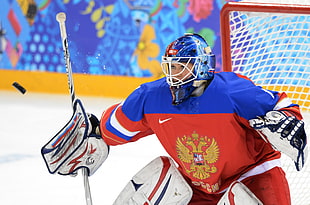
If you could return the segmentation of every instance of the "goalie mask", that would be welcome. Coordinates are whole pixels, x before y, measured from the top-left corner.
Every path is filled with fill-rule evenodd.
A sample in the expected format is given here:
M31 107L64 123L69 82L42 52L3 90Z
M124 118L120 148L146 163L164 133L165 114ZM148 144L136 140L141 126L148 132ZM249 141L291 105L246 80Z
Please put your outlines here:
M167 83L170 85L171 91L173 98L173 104L179 104L190 97L196 89L209 80L213 79L214 75L215 65L215 56L212 52L210 47L204 39L200 35L196 34L187 34L170 43L167 48L165 54L162 58L162 62L161 64L163 71L166 76Z

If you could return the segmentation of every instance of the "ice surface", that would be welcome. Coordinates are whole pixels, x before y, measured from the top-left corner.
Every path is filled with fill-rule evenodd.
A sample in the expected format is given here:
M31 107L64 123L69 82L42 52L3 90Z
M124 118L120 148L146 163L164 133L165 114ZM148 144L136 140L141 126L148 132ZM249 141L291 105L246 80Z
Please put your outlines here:
M72 114L71 102L69 95L57 95L39 94L28 92L24 95L18 92L14 92L0 91L0 205L42 204L47 205L59 205L63 204L86 205L84 191L83 178L81 173L76 177L53 175L49 174L40 152L41 147L47 143L66 123L70 118ZM111 148L109 157L95 174L89 178L93 203L95 205L111 205L128 182L137 172L152 160L161 155L167 155L159 143L154 135L135 142ZM121 101L121 99L99 98L78 96L82 101L87 112L95 114L99 118L104 110L109 106Z

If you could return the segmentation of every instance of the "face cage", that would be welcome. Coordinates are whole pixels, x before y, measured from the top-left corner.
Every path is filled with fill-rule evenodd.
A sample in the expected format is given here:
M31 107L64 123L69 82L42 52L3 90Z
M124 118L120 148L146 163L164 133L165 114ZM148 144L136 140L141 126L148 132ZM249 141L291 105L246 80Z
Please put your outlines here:
M202 66L200 62L200 57L167 57L163 56L162 59L161 65L164 75L165 73L167 83L171 86L178 86L176 87L183 85L196 79L199 72L195 72L195 70L199 71L201 66ZM177 64L183 66L183 68L180 72L172 74L172 66L173 64ZM188 73L180 79L177 77L180 75L187 70ZM192 69L188 66L191 62L193 64Z

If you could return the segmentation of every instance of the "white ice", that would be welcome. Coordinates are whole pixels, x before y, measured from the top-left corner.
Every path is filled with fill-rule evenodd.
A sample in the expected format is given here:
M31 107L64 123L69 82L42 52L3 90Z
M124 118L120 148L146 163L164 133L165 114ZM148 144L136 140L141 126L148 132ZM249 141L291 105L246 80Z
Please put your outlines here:
M18 92L12 92L0 91L0 205L42 204L47 205L60 205L64 204L85 205L86 203L84 192L83 178L81 173L75 177L55 175L49 174L40 152L41 147L47 143L66 123L70 118L72 114L71 102L69 95L58 95L38 94L29 92L24 95ZM94 205L111 205L121 191L131 178L135 174L142 168L152 160L161 155L167 155L154 136L150 136L137 142L119 146L111 147L109 157L95 174L89 177L92 199ZM121 101L122 99L99 98L78 96L82 101L87 112L92 113L99 117L106 108L111 105Z

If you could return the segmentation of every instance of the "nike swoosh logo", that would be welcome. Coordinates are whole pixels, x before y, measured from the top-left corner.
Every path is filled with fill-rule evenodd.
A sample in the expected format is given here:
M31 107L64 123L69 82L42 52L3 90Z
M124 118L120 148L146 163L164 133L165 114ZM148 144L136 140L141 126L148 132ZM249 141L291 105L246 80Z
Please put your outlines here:
M166 122L172 119L173 118L168 118L163 120L159 119L159 124L165 123Z

